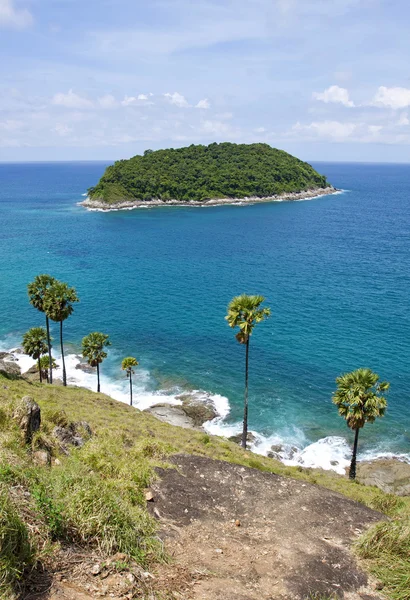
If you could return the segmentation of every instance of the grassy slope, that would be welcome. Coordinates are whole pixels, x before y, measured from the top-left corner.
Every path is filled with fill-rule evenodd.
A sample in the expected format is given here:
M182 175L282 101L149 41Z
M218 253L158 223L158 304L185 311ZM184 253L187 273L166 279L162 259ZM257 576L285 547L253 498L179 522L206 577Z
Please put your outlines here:
M65 388L29 383L21 380L11 381L0 377L0 591L6 599L6 589L11 595L9 582L18 577L24 567L33 564L34 556L45 562L60 540L67 540L98 548L105 555L121 550L142 564L160 560L162 549L155 535L156 525L146 512L143 491L153 478L155 465L166 464L167 456L179 452L198 454L316 483L384 512L394 518L394 524L383 524L366 534L358 547L359 554L366 559L368 566L385 584L387 594L396 600L410 600L409 574L410 570L410 499L400 499L373 488L353 483L344 478L329 473L285 466L277 461L245 452L236 444L198 432L173 427L105 396L80 388ZM62 464L51 469L33 466L29 453L22 447L19 432L10 417L14 403L25 395L33 397L41 406L43 418L42 428L33 441L34 450L48 447ZM72 451L69 457L59 455L51 434L54 425L66 421L87 420L95 434L82 449ZM23 511L18 500L7 492L11 483L31 492ZM32 512L40 516L36 526L37 534L28 536L24 522Z

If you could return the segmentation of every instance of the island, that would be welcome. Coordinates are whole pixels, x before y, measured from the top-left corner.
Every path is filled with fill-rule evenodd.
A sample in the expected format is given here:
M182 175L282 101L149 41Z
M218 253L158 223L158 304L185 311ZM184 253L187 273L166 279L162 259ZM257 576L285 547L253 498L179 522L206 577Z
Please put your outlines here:
M296 200L334 193L335 189L328 182L325 176L319 174L312 166L289 154L263 143L247 144L223 143L213 143L207 146L197 145L175 149L150 150L126 160L120 160L108 167L96 186L89 189L87 198L80 204L91 209L127 209L142 206L174 205L199 206L222 204L237 204L285 200Z

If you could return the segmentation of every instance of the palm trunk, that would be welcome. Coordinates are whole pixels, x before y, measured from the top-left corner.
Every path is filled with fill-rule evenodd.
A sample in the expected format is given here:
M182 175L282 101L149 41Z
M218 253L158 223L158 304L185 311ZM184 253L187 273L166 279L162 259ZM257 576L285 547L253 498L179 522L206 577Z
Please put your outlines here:
M41 359L39 356L38 360L38 364L39 374L40 383L42 383L42 376L41 363Z
M130 406L134 405L133 404L133 397L132 380L132 376L130 372L129 376L130 380Z
M47 339L48 348L49 360L49 381L51 385L53 381L52 378L52 364L51 345L50 334L49 319L47 315L46 314L46 319Z
M66 372L64 355L63 338L63 321L60 321L60 342L62 359L63 377L63 386L67 386Z
M359 432L359 428L355 428L355 436L353 450L352 458L349 473L349 478L353 480L355 480L356 476L356 470L357 454L358 442Z
M99 363L97 363L97 392L100 392L100 378L99 367Z
M242 434L242 446L245 450L247 446L248 420L248 377L249 355L249 335L246 344L246 352L245 375L245 385L244 408L243 430Z

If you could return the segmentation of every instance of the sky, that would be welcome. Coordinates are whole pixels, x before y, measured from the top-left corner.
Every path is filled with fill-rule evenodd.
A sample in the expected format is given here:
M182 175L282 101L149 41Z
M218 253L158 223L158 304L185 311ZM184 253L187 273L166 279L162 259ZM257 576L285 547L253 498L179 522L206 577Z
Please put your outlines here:
M73 160L110 160L126 158L150 149L227 141L240 143L263 142L285 150L305 160L410 162L410 3L406 0L0 0L0 161Z

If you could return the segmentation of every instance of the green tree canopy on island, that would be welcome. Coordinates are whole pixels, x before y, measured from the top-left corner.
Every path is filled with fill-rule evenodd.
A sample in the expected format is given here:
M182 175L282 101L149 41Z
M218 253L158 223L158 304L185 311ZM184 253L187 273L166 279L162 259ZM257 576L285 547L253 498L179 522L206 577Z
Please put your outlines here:
M273 148L267 144L255 144L213 143L208 146L200 145L192 145L184 148L149 151L128 160L121 160L108 167L97 185L89 189L89 198L113 204L125 200L140 200L149 201L153 199L188 201L202 201L215 198L227 198L266 197L286 192L297 192L315 188L324 188L329 185L325 177L316 172L310 165L283 151Z

